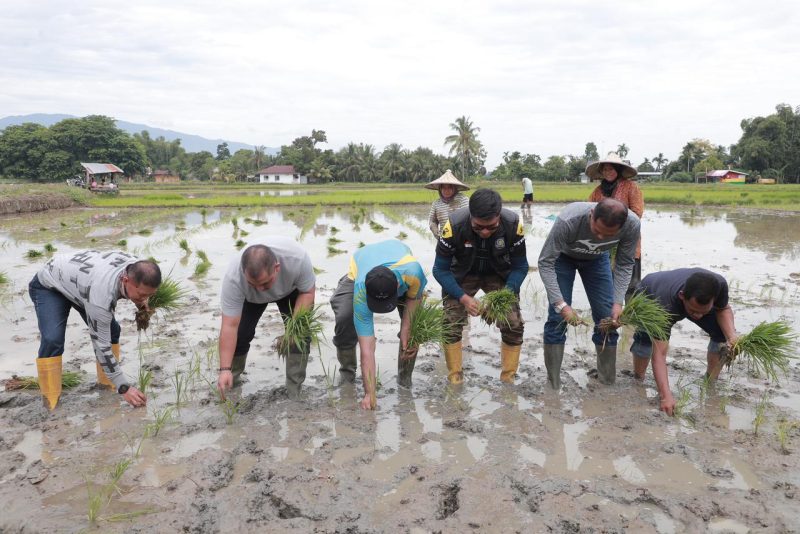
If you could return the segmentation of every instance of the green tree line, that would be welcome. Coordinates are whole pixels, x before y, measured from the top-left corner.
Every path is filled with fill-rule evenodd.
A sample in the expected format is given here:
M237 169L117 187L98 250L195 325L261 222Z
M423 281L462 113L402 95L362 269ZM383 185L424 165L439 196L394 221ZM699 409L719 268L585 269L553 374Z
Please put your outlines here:
M444 138L443 147L449 149L447 157L425 147L409 149L393 142L380 151L372 144L350 143L336 151L326 148L327 136L324 130L312 130L310 135L296 138L273 155L260 146L231 153L226 143L219 144L215 155L207 151L189 153L181 145L180 140L167 141L164 137L152 138L147 131L131 135L116 127L113 118L93 115L78 119L66 119L48 128L32 123L6 127L0 134L0 176L9 179L32 181L59 181L81 173L80 161L109 162L118 165L130 176L145 179L156 169L166 169L184 179L240 181L256 175L260 169L273 165L293 165L297 172L317 181L421 183L437 177L450 167L462 179L485 175L486 151L479 138L480 128L467 116L458 117L448 126L452 133ZM731 168L789 183L800 183L800 109L781 103L772 115L741 120L742 135L737 144L726 147L698 137L688 141L671 161L660 152L635 166L641 171L660 172L664 180L689 182L711 170ZM551 155L545 159L538 154L510 151L503 153L502 162L489 174L492 180L517 180L526 175L535 181L577 181L587 165L601 156L594 142L586 142L582 153L574 155ZM624 159L630 147L624 142L615 148Z

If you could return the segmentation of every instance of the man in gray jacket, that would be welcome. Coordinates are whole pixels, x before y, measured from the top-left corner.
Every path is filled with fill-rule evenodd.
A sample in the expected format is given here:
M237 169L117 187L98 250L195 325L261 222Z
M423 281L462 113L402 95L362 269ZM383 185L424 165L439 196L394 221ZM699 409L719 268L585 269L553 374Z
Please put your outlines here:
M35 308L41 338L37 361L40 389L51 410L56 407L61 393L62 361L67 320L71 309L76 309L89 328L97 363L98 382L114 388L131 405L135 407L146 405L146 396L130 384L119 364L119 349L120 327L114 316L118 299L130 299L143 313L137 313L137 323L142 315L149 320L150 314L147 303L161 283L161 273L157 264L148 260L140 260L122 251L107 251L86 250L53 257L34 277L29 284L29 293Z
M576 272L580 274L590 304L595 325L592 338L596 347L598 378L603 384L613 384L615 379L616 348L618 335L615 331L604 333L599 328L600 319L609 317L615 321L621 313L626 290L632 274L636 249L640 233L640 222L638 217L617 200L607 198L598 203L582 202L571 203L561 211L541 251L538 263L540 272L549 300L548 318L544 326L544 353L549 383L555 389L560 388L560 371L563 355L567 325L575 323L576 317L571 307L573 286ZM615 265L612 273L609 250L616 247Z

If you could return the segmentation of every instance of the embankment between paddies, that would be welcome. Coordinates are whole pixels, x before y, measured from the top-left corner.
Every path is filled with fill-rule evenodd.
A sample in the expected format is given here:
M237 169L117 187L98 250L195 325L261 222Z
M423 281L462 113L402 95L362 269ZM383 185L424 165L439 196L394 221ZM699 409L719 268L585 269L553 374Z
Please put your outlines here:
M80 189L65 186L43 185L2 185L0 189L0 215L7 215L12 214L43 211L51 209L61 209L88 204L90 199L90 193Z

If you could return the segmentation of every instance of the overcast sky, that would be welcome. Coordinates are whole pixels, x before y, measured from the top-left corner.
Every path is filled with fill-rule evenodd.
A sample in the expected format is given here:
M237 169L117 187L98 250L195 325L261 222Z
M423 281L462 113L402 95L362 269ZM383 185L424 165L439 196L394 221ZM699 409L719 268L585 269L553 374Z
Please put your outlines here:
M336 149L351 141L370 143L380 150L393 141L412 149L422 145L444 154L443 141L456 117L467 115L479 128L491 168L501 161L504 150L548 155L582 154L586 142L594 141L602 153L626 142L634 165L661 152L673 160L687 141L698 136L726 146L739 140L741 119L771 113L778 102L800 106L800 7L794 1L585 1L579 0L531 1L311 1L101 0L68 2L27 0L19 2L4 1L0 16L0 116L36 113L98 114L214 138L278 147L314 129L326 130L330 147Z

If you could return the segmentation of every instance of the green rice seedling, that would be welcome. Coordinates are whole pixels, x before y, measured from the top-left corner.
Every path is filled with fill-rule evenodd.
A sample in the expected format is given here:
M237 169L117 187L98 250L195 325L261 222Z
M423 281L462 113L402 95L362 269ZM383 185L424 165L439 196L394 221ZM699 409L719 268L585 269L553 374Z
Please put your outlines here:
M233 424L239 409L239 405L238 402L235 402L229 397L220 403L222 411L226 418L226 423L229 425Z
M329 245L327 248L328 256L333 256L347 252Z
M205 217L207 214L207 209L205 208L201 208L200 212L201 214L201 216Z
M335 235L337 233L340 231L337 227L333 226L331 226L330 229L331 234Z
M406 232L400 231L396 237L396 239L400 240L404 240L408 238L408 234Z
M297 346L303 354L310 352L309 340L312 345L319 346L320 342L324 340L324 327L321 319L322 311L322 305L318 305L313 307L305 307L294 310L290 316L286 318L284 325L285 331L279 347L279 351L281 355L288 354L290 347Z
M116 244L117 246L122 247L126 247L128 243L127 240L123 239L120 239Z
M366 246L364 242L362 241L360 241L357 246L357 248L364 248L362 247Z
M141 229L137 231L138 234L144 236L150 235L152 234L152 230L148 229Z
M38 378L30 376L21 376L13 375L12 378L7 380L5 384L5 388L7 391L23 389L39 389ZM71 371L64 371L61 378L62 384L62 388L67 389L73 388L79 385L82 379L82 375L80 373Z
M248 224L252 224L253 223L253 219L249 217L245 217L242 221Z
M195 265L194 276L198 278L202 277L206 275L211 266L211 263L206 261L200 261Z
M190 247L189 249L188 241L185 239L181 239L179 242L179 246L186 254L190 254L191 252Z
M625 304L624 308L617 322L613 321L609 318L602 319L599 326L601 330L607 333L622 326L629 326L645 333L652 339L663 340L668 338L671 321L671 317L668 311L655 299L642 292L637 292Z
M329 245L333 246L343 242L343 241L335 237L331 237L327 239L328 245Z
M183 300L188 296L189 292L179 281L168 275L162 282L154 294L150 297L148 305L152 311L159 311L168 312L176 310L183 305Z
M235 217L234 216L231 220L231 222L234 228L238 228L238 219Z
M790 451L788 447L791 431L800 426L800 423L794 421L790 421L782 418L777 424L776 429L776 437L779 443L781 450L784 454L789 454Z
M6 284L10 281L9 280L7 273L3 271L0 271L0 285Z
M48 229L45 227L40 227L39 230L43 232L47 231Z
M173 375L170 378L176 394L175 405L177 409L183 404L187 395L188 383L187 376L176 368Z
M766 413L771 404L769 398L769 392L765 391L756 407L753 422L753 430L754 436L758 436L759 430L760 428L766 420Z
M266 220L254 219L253 221L252 219L252 224L256 226L260 226L266 224L267 224L267 222Z
M241 249L247 245L248 244L244 241L238 238L234 245L237 249Z
M63 221L61 221L60 224L62 227L66 227L67 225L68 224Z
M320 268L314 267L312 267L314 274L317 275L327 272L325 270Z
M46 253L53 253L58 250L57 249L55 246L50 243L46 243L43 248Z
M480 299L479 306L481 319L488 324L502 324L509 325L508 314L512 312L514 305L518 303L518 297L510 288L504 288L487 293Z
M112 491L116 491L119 492L119 488L118 484L122 477L128 469L133 463L133 458L126 458L115 463L110 472L109 475L111 482Z
M210 262L207 255L205 251L201 250L197 250L196 253L197 257L203 262Z
M408 343L408 347L413 348L428 344L444 345L449 332L446 323L444 310L440 300L424 298L417 306L411 317L410 333Z
M745 359L749 371L759 375L763 374L770 380L775 382L779 380L779 372L784 376L788 373L790 360L794 358L793 346L796 336L787 322L782 321L763 322L753 328L751 332L738 338L728 354L724 358L727 365L734 359L739 356Z
M153 379L153 374L151 370L145 370L143 366L140 364L137 380L137 387L144 395Z
M142 510L131 512L114 514L104 517L103 520L112 523L122 522L126 522L136 518L151 514L157 513L160 511L156 509L145 509Z
M153 415L154 419L153 422L147 424L145 428L145 435L152 438L157 437L160 431L166 424L172 420L174 409L172 406L167 406L161 409L153 409Z
M387 228L385 227L373 220L369 220L369 225L372 230L372 231L377 233L385 231Z
M249 235L249 232L246 231L242 229L239 230L239 234L241 237L245 237Z
M32 259L39 258L43 256L43 252L35 249L29 249L26 254L26 258Z
M108 501L107 491L105 487L96 488L92 489L92 484L86 479L88 497L87 508L87 518L91 524L95 524L103 507Z
M678 393L675 406L673 412L674 417L686 420L689 424L694 425L694 418L689 409L691 404L692 398L690 389L687 387L680 387Z

